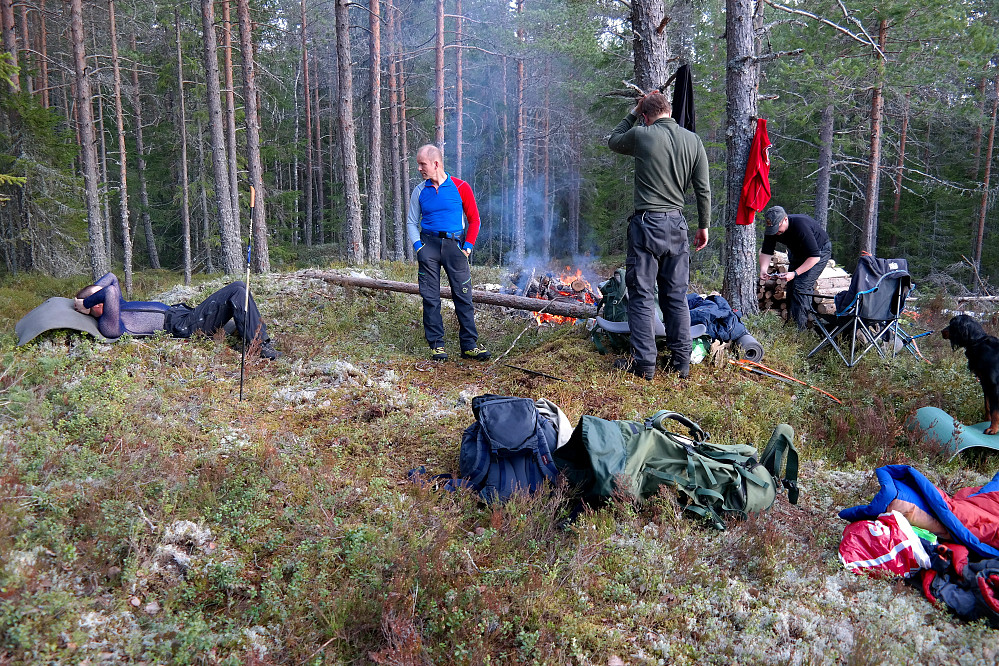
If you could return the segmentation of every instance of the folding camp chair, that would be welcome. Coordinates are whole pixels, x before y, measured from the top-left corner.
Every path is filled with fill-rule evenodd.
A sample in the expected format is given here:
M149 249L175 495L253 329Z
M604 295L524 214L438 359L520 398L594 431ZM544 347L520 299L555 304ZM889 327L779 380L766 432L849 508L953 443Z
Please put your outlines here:
M930 332L912 336L903 329L899 317L912 286L906 259L879 259L866 253L861 257L848 289L832 297L812 293L813 297L835 298L836 312L831 315L812 310L816 326L822 337L820 343L808 354L809 358L828 346L832 347L848 367L852 367L873 348L884 359L895 356L904 349L923 359L914 340ZM848 354L844 352L838 341L849 342Z

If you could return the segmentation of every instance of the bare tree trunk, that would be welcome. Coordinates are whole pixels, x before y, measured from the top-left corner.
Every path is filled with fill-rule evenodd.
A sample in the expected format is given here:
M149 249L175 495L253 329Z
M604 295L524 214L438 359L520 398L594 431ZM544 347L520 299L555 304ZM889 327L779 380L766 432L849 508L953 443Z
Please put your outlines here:
M18 54L14 13L12 0L0 0L0 32L2 32L3 50L10 55L12 65L18 67ZM11 78L10 82L15 93L20 92L21 88L19 74L15 73Z
M40 0L39 7L39 49L40 53L39 62L39 74L40 80L41 102L42 106L47 109L50 105L48 66L47 39L46 15L45 0Z
M550 64L546 64L546 78L544 107L542 111L543 115L542 158L543 184L543 203L544 207L542 221L542 258L551 258L552 212L552 206L550 190L550 142L549 138L550 126L550 97L549 93L550 87Z
M455 102L456 131L455 135L456 147L455 173L459 179L462 178L463 148L463 83L463 30L462 0L456 0L456 73Z
M317 84L313 85L313 108L314 142L315 152L314 161L316 172L315 186L316 192L316 231L319 244L325 244L326 240L325 231L325 223L326 207L324 181L325 173L322 155L321 112L319 90L320 86ZM319 71L318 63L313 71Z
M370 32L370 81L371 109L370 132L370 181L368 185L368 209L369 227L368 260L374 263L382 258L384 227L383 178L381 111L381 63L380 4L379 0L370 0L369 24Z
M513 226L510 214L511 193L509 188L505 186L510 176L509 125L509 99L507 57L502 55L502 80L503 102L503 112L500 119L501 132L503 145L503 165L501 197L501 211L498 237L499 243L498 260L501 265L503 262L503 244L504 230L508 222Z
M222 268L226 274L237 274L241 271L242 263L240 259L240 236L238 224L234 214L228 168L228 162L224 134L224 126L220 93L220 82L217 55L217 45L214 27L214 9L212 0L201 0L204 43L203 59L206 75L206 98L208 110L213 171L222 255Z
M306 247L312 247L313 231L313 181L314 177L312 129L312 120L310 74L307 40L307 24L305 0L301 0L301 39L303 78L303 92L305 115L306 141L306 176L304 185L305 213L303 222L304 230L304 240Z
M239 229L240 211L238 181L237 149L232 49L232 28L230 6L229 0L221 0L222 10L223 64L222 68L225 102L225 119L227 162L232 203L233 215Z
M727 257L722 291L734 309L746 314L755 314L758 310L757 290L758 280L758 266L755 228L751 225L737 225L736 221L743 180L755 131L758 103L759 74L757 26L762 14L754 15L754 3L750 0L726 0L727 67L726 76L727 117L727 156L726 185L727 203L725 213L726 245ZM762 12L762 3L757 11Z
M635 0L631 3L632 11L631 18L633 38L634 67L636 79L634 83L644 91L648 92L664 84L668 80L667 67L669 53L666 31L657 29L664 22L665 10L664 3L651 0Z
M22 2L19 6L20 11L21 45L24 55L22 68L25 74L25 87L29 93L35 92L31 72L34 59L31 55L29 36L28 5L26 2Z
M157 269L161 268L156 245L151 220L146 175L146 168L141 100L137 61L132 64L133 103L136 129L136 145L141 217L146 243L147 254L151 269ZM134 29L130 37L132 52L136 51L136 37Z
M175 8L175 32L178 73L178 123L180 135L181 161L180 165L182 197L181 208L183 255L184 285L190 285L192 272L191 259L190 199L187 156L187 140L183 64L179 9Z
M348 261L353 264L365 263L365 255L362 234L362 217L359 187L352 98L352 70L350 56L350 48L348 0L335 0L336 38L339 82L338 99L338 131L340 140L347 222L347 239Z
M974 261L978 283L977 290L981 291L983 286L980 274L986 216L988 208L988 199L997 115L999 108L999 73L995 79L995 88L992 105L990 130L987 144L984 175L977 233L974 251Z
M892 213L892 238L890 243L891 247L895 247L897 239L898 229L898 219L903 183L903 174L908 126L909 122L909 105L911 97L911 92L906 94L905 106L903 110L902 126L900 134L899 149L897 168L895 176L895 189Z
M820 121L819 136L820 145L816 183L815 206L815 219L823 229L827 229L828 221L830 187L834 129L834 105L830 103L823 109Z
M263 181L263 169L260 152L258 96L255 80L256 69L252 38L252 27L249 10L249 0L237 0L237 13L239 29L242 64L248 173L249 181L255 192L255 204L252 210L251 233L255 250L252 256L254 270L259 273L270 273L268 234L266 218L266 191Z
M444 33L444 0L436 0L435 69L435 143L443 153L445 146L444 114L445 96L444 71L444 48L445 44Z
M110 262L105 243L98 191L97 156L95 143L93 113L91 103L91 92L89 74L86 62L85 43L82 16L82 0L70 0L70 17L77 97L76 102L79 134L81 139L81 158L87 210L89 246L89 257L92 276L95 281L110 270Z
M97 126L99 134L99 153L100 183L99 192L101 196L106 251L112 262L114 257L113 246L113 233L111 227L111 220L110 197L108 185L109 181L107 163L106 138L103 107L103 96L99 93L97 98L98 108L98 119Z
M410 169L408 141L407 103L406 86L405 61L402 56L403 45L401 9L396 21L396 42L398 55L397 62L398 100L401 149L400 153L401 157L400 166L402 177L402 201L408 202L408 196L412 189L410 182ZM414 258L414 254L412 245L404 240L403 244L405 258L411 262Z
M523 266L526 252L525 226L526 224L525 195L525 73L523 57L518 57L516 63L516 115L515 138L515 175L514 216L513 225L514 231L513 264L517 266ZM526 32L521 26L517 31L517 38L520 43L526 42ZM517 0L516 6L518 15L523 15L524 0Z
M119 158L120 187L119 196L119 209L122 237L124 277L124 289L126 298L131 298L132 291L133 273L132 241L129 217L127 182L127 156L121 87L121 76L119 58L114 0L108 0L110 36L112 61L114 99Z
M867 180L860 250L876 255L877 245L880 170L883 108L884 62L876 52L873 56L878 59L877 70L877 81L872 93L870 143L870 166ZM887 19L881 19L879 26L879 45L882 53L886 44L887 26Z
M393 255L394 261L401 261L405 255L405 230L402 212L408 208L408 202L403 184L402 167L406 157L402 152L400 139L401 129L399 103L399 78L398 73L399 45L396 39L397 10L391 2L387 7L388 33L390 37L389 72L390 147L393 202L393 228L394 232Z
M568 189L568 202L567 206L569 235L569 250L570 256L579 252L580 244L581 181L580 167L581 157L581 137L578 129L572 128L570 135L570 165Z
M984 76L980 78L978 88L980 98L979 109L979 117L976 123L974 139L974 172L972 176L977 181L981 164L981 154L983 126L981 121L985 111L987 78Z
M208 174L205 166L204 149L204 131L200 116L197 121L198 129L198 157L200 186L200 204L202 219L201 235L202 239L202 247L205 254L206 266L205 270L210 273L215 272L214 257L211 244L210 219L207 190L206 186L209 180Z

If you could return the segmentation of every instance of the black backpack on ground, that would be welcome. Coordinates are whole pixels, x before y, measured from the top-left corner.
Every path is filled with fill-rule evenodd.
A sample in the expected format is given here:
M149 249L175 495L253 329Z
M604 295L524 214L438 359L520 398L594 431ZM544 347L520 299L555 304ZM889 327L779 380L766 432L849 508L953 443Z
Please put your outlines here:
M485 502L506 502L515 491L532 493L542 488L546 481L553 480L558 473L551 452L556 447L557 437L553 424L539 413L533 401L527 398L501 396L486 394L472 399L472 409L477 421L464 430L459 457L459 485L472 487Z

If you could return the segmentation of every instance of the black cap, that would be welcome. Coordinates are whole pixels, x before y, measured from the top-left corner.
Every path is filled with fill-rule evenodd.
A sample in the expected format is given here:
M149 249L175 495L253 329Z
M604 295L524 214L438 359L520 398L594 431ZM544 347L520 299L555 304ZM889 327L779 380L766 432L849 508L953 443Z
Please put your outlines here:
M765 216L766 222L765 235L773 235L777 234L780 223L787 217L785 210L780 206L774 206L766 211Z

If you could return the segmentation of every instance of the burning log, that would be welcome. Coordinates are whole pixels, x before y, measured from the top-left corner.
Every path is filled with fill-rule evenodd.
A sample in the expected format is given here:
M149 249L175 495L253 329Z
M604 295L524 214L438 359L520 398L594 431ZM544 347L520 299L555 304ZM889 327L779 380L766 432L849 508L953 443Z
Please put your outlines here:
M472 302L537 312L542 310L547 314L573 318L586 318L595 317L597 312L596 306L584 303L572 298L557 298L549 300L477 290L472 290ZM302 271L301 276L322 280L334 284L383 290L414 294L419 294L419 285L411 283L392 281L370 278L339 275L321 271ZM441 297L452 299L451 288L441 286Z

